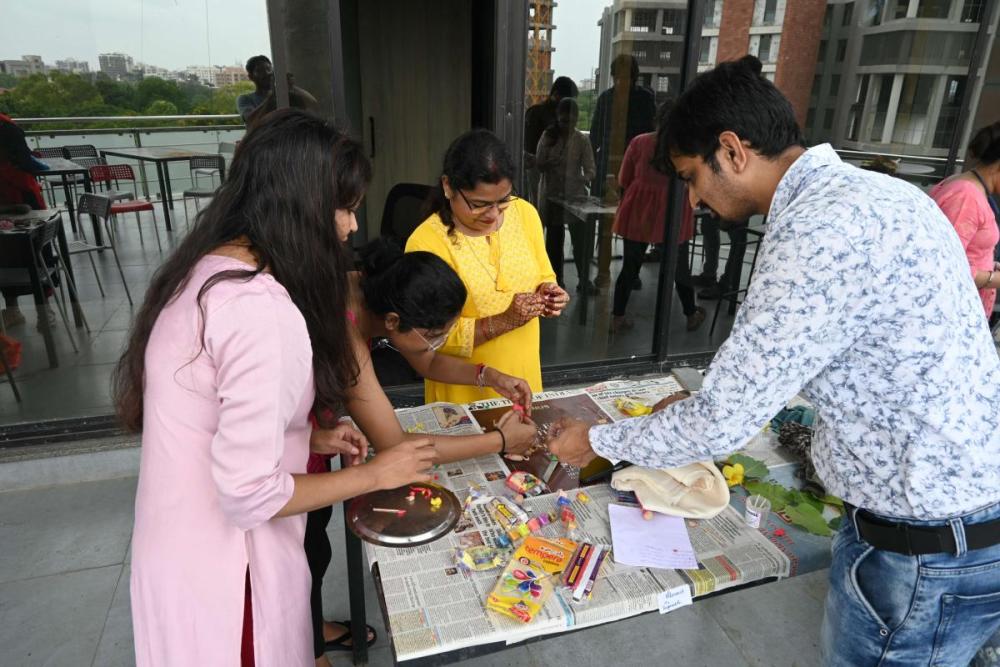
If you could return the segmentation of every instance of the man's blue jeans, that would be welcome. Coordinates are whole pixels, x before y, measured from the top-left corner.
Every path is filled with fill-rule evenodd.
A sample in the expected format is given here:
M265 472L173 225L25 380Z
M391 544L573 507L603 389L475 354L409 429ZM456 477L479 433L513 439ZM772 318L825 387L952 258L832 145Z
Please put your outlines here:
M860 538L852 518L847 515L833 542L833 555L821 637L822 664L826 667L843 667L933 665L967 667L979 648L1000 628L1000 545L966 552L964 526L1000 518L999 503L955 519L912 523L927 525L951 525L960 553L911 556L875 549Z

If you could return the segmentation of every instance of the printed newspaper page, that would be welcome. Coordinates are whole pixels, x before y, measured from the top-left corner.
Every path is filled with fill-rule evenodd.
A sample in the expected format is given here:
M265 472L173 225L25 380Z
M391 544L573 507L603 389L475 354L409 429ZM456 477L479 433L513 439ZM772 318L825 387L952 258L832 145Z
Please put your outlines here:
M386 620L399 662L480 644L500 642L515 643L529 638L617 620L657 609L659 593L685 584L695 597L757 580L789 576L789 559L762 534L746 526L738 512L730 506L714 519L685 521L700 565L697 570L667 570L621 566L607 559L590 601L575 604L560 586L535 620L527 624L484 610L484 602L501 569L467 574L455 566L454 551L481 544L493 544L500 531L484 504L476 504L463 516L454 532L430 544L398 550L365 544L370 563L378 568L385 600ZM506 496L504 481L512 468L500 456L492 455L438 466L439 483L453 490L463 502L471 485L481 485L491 495ZM398 411L400 422L410 432L469 433L480 431L472 411L463 406L436 404ZM575 499L576 491L568 493L579 524L579 539L612 545L607 505L615 500L614 492L606 483L585 488L591 502L585 503ZM608 392L623 391L631 398L673 393L671 384L638 383L634 388L604 384L597 392L596 404L612 415L600 401L608 401ZM548 494L525 500L525 508L532 516L555 509L556 494ZM563 536L563 526L558 521L542 529L541 536ZM578 396L581 392L549 392L536 396L537 400ZM501 407L506 402L498 399L468 406L477 409Z

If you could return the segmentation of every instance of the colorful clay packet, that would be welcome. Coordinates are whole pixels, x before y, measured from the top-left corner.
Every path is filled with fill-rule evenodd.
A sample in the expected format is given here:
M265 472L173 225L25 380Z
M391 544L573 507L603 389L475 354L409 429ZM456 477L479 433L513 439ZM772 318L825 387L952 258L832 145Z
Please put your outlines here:
M486 608L526 623L531 622L541 610L554 589L553 578L568 567L576 547L576 542L561 538L545 538L529 535L516 550L487 599Z

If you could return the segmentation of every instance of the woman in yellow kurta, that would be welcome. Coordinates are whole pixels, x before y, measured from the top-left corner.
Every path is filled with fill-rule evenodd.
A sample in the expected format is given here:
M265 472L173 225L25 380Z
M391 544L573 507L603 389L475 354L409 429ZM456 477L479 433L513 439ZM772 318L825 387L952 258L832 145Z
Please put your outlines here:
M567 293L558 286L544 246L541 223L535 208L513 194L514 165L502 140L486 130L474 130L457 138L446 152L436 211L416 229L407 242L406 251L427 251L439 256L457 272L469 293L460 317L440 351L526 380L534 393L542 390L539 316L558 317L569 301ZM498 395L488 389L425 381L425 400L464 403Z

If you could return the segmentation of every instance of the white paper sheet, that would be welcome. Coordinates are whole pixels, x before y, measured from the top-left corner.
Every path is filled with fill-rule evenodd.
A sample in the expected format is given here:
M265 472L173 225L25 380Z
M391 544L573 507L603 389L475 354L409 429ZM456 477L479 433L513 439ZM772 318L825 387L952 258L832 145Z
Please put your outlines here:
M654 513L650 520L644 520L640 508L609 504L608 508L613 542L613 556L616 563L642 567L652 567L664 569L697 569L698 563L683 518Z

